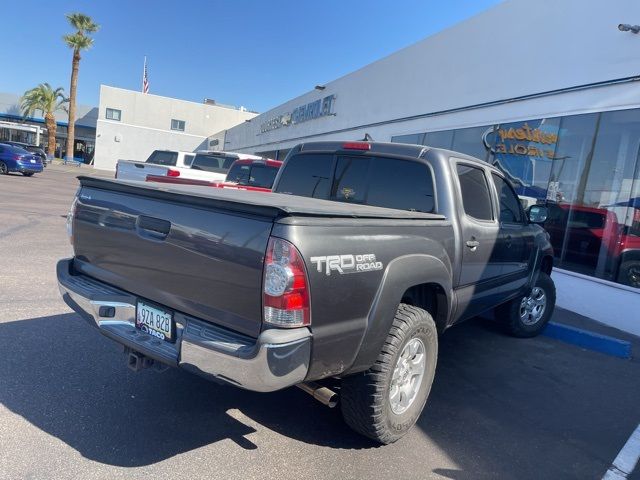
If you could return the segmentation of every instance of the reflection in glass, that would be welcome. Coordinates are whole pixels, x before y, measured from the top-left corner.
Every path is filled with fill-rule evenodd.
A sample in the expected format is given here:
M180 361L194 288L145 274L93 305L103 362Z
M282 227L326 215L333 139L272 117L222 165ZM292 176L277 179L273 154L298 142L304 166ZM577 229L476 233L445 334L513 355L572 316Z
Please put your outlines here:
M545 199L547 195L547 189L558 138L558 132L559 118L545 119L530 120L499 125L497 129L490 137L492 141L490 145L493 154L491 162L505 172L519 196L535 199Z
M480 127L475 127L455 130L453 137L452 150L466 154L486 161L488 156L488 152L483 142L483 138L487 131L493 131L493 126L482 126Z

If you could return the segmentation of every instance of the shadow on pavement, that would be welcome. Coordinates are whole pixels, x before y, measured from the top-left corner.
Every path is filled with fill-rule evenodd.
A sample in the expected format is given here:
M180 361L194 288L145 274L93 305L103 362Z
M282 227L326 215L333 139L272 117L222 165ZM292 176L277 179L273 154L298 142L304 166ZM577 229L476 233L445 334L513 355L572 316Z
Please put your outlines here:
M215 384L176 369L160 374L148 369L137 374L129 371L118 346L98 333L73 314L66 314L0 324L0 344L3 359L0 363L0 402L45 432L65 442L87 458L106 464L127 467L148 465L227 438L246 450L260 448L247 437L263 427L301 442L338 449L369 449L377 446L346 428L338 411L324 407L296 388L264 395ZM579 350L548 339L519 340L508 338L475 320L451 330L441 338L440 361L432 394L426 409L413 433L380 454L395 453L416 464L416 472L433 472L452 479L496 477L523 478L595 478L602 475L640 418L637 400L640 389L639 365ZM428 463L429 442L447 454L459 469L445 469Z
M254 393L210 382L175 368L160 374L150 369L135 374L128 370L120 346L102 336L73 313L0 324L0 342L3 360L0 364L0 403L44 431L67 443L86 457L102 463L127 467L146 465L228 438L246 450L258 447L245 437L256 430L226 412L234 408L264 426L305 442L348 448L371 447L372 443L351 432L342 422L341 417L296 389L268 394Z

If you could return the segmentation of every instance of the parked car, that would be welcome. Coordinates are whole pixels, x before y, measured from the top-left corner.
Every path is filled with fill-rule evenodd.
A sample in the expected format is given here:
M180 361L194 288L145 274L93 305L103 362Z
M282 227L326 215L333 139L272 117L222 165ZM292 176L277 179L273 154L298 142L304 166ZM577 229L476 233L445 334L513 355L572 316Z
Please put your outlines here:
M125 160L118 160L116 167L116 178L120 179L145 181L148 175L175 177L212 181L224 181L233 162L239 159L261 159L258 156L228 152L211 152L205 151L189 152L162 150L155 150L145 162L141 162Z
M225 179L223 182L202 180L179 177L175 177L152 175L147 175L146 181L164 183L171 183L175 184L207 186L221 188L237 189L270 192L277 173L282 164L281 161L262 158L258 160L243 159L234 161Z
M22 173L25 176L30 176L43 171L43 166L39 157L19 147L3 143L0 143L0 173L5 175L14 172Z
M46 167L47 161L47 156L44 150L38 146L25 143L21 142L9 141L5 141L1 143L3 143L14 146L19 147L39 157L43 166Z
M563 203L549 203L549 215L544 228L549 232L552 245L555 252L564 252L563 260L584 269L588 273L593 272L601 262L603 276L607 279L638 288L640 287L640 209L634 209L633 225L627 227L619 222L616 213L609 209Z
M57 263L59 288L66 303L106 336L125 346L128 364L134 371L157 364L178 367L246 389L265 392L297 385L327 406L335 406L338 395L344 420L356 431L384 444L396 441L410 429L424 408L434 377L438 353L438 335L459 322L492 309L506 330L519 338L537 335L546 326L555 305L555 290L551 275L553 254L547 233L537 223L545 221L545 206L532 206L527 217L511 185L499 170L482 161L450 151L413 145L359 142L313 142L294 147L281 168L271 194L248 191L110 180L83 176L67 222L75 256ZM327 381L340 382L339 392Z

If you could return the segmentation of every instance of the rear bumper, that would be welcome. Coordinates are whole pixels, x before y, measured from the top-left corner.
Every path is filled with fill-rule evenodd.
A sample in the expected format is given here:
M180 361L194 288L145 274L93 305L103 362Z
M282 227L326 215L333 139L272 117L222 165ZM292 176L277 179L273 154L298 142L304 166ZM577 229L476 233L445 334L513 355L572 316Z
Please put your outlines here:
M127 347L157 361L173 366L177 366L201 375L214 377L249 390L264 392L279 390L304 381L308 371L311 347L311 332L305 328L286 330L273 329L262 332L257 339L249 338L175 311L176 335L175 344L158 339L135 328L135 318L137 297L86 276L72 273L72 258L58 261L57 274L59 288L65 302L93 326L106 336Z
M14 171L22 173L40 173L44 170L42 164L18 163L17 163Z

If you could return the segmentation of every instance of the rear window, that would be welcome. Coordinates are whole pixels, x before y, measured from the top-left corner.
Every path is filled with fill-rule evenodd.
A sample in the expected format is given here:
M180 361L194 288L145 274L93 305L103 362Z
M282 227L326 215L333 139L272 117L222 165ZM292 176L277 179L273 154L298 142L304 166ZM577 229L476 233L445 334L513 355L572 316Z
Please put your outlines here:
M389 208L421 212L434 212L434 195L433 184L430 170L425 164L418 162L380 157L358 156L360 157L338 157L334 182L330 199L343 202L364 204Z
M146 163L161 165L170 166L176 166L177 156L178 156L177 152L163 151L156 151L147 159Z
M191 163L191 169L218 173L226 173L237 158L229 156L219 155L197 154Z
M248 164L239 164L237 163L232 166L227 175L226 181L244 185L267 188L272 188L276 175L278 171L278 167L273 167L264 165Z
M0 152L4 151L9 153L22 155L29 154L29 152L23 148L8 144L5 144L0 151Z
M330 174L334 155L324 154L298 155L289 159L278 185L278 192L326 199L348 203L364 204L402 210L425 212L433 212L435 207L433 181L429 167L424 163L412 161L368 156L338 156L336 162L334 175Z
M329 154L303 154L291 157L288 161L282 173L278 183L277 192L282 193L315 198L319 198L328 199L331 186L331 180L333 156Z

